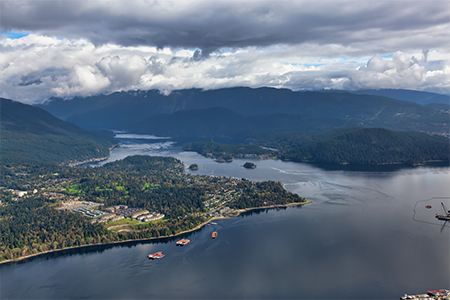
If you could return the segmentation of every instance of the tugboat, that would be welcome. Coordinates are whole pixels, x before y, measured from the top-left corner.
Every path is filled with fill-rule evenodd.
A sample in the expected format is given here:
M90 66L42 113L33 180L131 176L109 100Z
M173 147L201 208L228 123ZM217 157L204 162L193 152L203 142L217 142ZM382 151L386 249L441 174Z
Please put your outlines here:
M443 203L442 201L441 203L443 211L444 209L444 214L440 215L442 214L436 214L436 216L435 217L440 220L449 221L450 221L450 211L448 210L447 209Z
M217 237L218 233L216 231L212 233L212 238L215 239Z
M176 242L177 247L178 246L184 246L190 243L190 240L188 239L182 239Z
M161 253L163 252L157 252L153 254L149 254L147 257L152 260L159 259L160 259L166 256L163 254Z

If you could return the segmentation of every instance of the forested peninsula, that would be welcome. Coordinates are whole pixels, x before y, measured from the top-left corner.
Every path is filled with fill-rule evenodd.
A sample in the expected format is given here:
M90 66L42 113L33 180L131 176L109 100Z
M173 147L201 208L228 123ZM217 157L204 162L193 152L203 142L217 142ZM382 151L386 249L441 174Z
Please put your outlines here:
M212 219L233 216L244 210L261 207L274 207L307 203L307 200L285 190L280 182L252 182L247 180L221 177L190 175L185 173L184 165L177 159L168 157L133 156L96 168L77 168L44 164L29 166L2 167L2 181L5 185L0 190L1 201L0 214L0 223L2 230L0 253L0 260L4 262L42 253L73 247L142 239L167 237L198 228Z
M314 163L363 165L379 165L392 164L413 165L431 162L440 162L449 165L450 142L448 138L441 136L434 136L418 132L398 132L381 128L346 127L321 133L303 132L293 132L277 134L262 138L255 138L253 145L240 144L228 145L215 142L195 142L183 144L182 149L186 151L194 151L206 157L219 158L227 157L230 161L234 158L251 158L262 159L275 158L287 161ZM258 145L266 146L264 149Z

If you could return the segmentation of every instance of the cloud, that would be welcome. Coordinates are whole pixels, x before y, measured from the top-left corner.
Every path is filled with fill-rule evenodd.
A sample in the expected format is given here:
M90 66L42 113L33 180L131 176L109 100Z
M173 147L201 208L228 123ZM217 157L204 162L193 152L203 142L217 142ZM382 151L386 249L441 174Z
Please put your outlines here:
M201 49L192 58L208 57L212 52L225 48L234 49L250 47L267 47L273 45L304 45L308 44L323 45L337 45L352 52L359 51L361 56L377 53L391 53L398 50L407 51L422 49L434 49L448 46L449 36L449 8L447 0L417 1L377 1L325 0L315 1L303 0L277 2L270 0L247 1L225 0L156 1L146 0L124 1L58 1L4 0L0 2L2 31L19 30L53 36L87 39L96 46L111 44L126 46L153 46L160 49L165 47L191 49Z
M155 47L141 46L96 45L83 39L65 39L31 34L19 39L0 38L0 96L28 103L37 103L53 97L62 97L67 98L126 90L137 90L158 89L166 94L176 89L194 88L211 89L239 86L259 87L266 86L296 90L388 88L401 88L442 92L447 92L450 87L450 64L448 52L435 50L407 53L399 51L385 57L378 55L363 57L333 56L340 52L341 46L320 47L313 44L284 47L272 46L264 48L250 47L211 53L207 58L193 59L198 49L159 49ZM322 57L327 51L329 56Z
M136 89L158 89L166 94L175 89L195 88L210 89L239 86L288 88L293 90L387 88L403 88L448 93L450 88L449 73L450 8L447 0L417 1L356 1L352 0L288 1L277 2L266 0L251 1L221 0L158 1L148 0L122 1L59 1L1 0L0 5L1 30L0 43L0 96L30 103L42 102L51 97L67 98ZM13 35L14 39L7 38L8 32L30 32L25 36Z
M147 72L149 68L149 64L142 56L136 55L127 56L122 58L117 55L112 57L110 56L104 57L97 63L95 65L101 72L112 84L110 88L117 89L132 89L140 84L139 83L141 76Z

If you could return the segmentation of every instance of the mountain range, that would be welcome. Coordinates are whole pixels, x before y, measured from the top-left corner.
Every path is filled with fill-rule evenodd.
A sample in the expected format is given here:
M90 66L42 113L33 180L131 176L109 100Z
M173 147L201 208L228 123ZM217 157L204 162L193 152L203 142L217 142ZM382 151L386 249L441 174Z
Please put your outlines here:
M156 91L119 92L111 94L68 100L54 99L38 106L50 111L6 99L1 99L2 163L43 162L68 164L74 161L79 161L108 156L109 148L117 143L110 132L85 130L118 129L161 136L169 136L185 141L220 141L260 145L280 150L277 155L282 159L303 162L322 162L346 164L420 163L431 160L448 161L449 143L447 138L425 134L416 131L448 135L449 115L445 103L430 103L426 106L411 102L375 95L338 92L295 92L283 89L265 88L231 88L211 91L203 91L196 89L175 91L166 96Z
M160 135L208 137L216 136L243 139L249 136L288 131L324 131L348 126L379 127L393 130L416 131L440 134L449 133L449 114L445 109L425 106L413 102L394 99L382 96L341 92L296 92L285 89L240 87L206 91L197 89L177 90L166 96L154 90L146 91L121 92L84 98L76 98L71 100L53 99L39 106L57 116L86 129L113 129ZM435 93L436 98L442 99Z
M364 89L360 90L352 91L328 90L322 90L322 92L341 93L349 93L361 95L372 95L386 97L399 100L405 101L412 102L423 105L436 104L449 104L450 99L450 95L445 95L428 92L411 90L399 89Z

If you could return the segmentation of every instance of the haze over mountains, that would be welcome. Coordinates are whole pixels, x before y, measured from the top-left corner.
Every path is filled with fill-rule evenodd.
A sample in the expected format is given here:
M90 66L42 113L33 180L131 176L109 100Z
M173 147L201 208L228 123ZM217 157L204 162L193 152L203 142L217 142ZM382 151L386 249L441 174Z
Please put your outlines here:
M403 101L381 96L339 92L295 92L286 89L260 88L256 89L241 87L206 91L195 89L175 91L166 96L154 90L146 91L122 92L85 98L75 98L71 100L54 99L40 106L55 115L86 129L114 129L159 135L208 137L217 136L241 139L256 135L289 131L324 131L347 126L378 127L394 130L420 131L429 133L444 134L449 131L449 114L440 108L427 107L413 102L444 101L446 96L436 94L408 91L394 91L399 95L415 94L411 102Z

